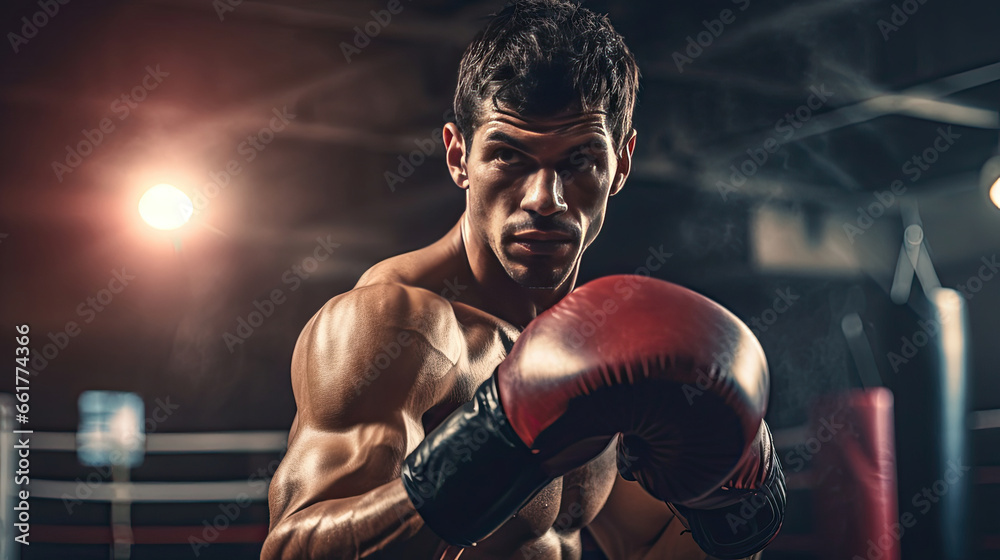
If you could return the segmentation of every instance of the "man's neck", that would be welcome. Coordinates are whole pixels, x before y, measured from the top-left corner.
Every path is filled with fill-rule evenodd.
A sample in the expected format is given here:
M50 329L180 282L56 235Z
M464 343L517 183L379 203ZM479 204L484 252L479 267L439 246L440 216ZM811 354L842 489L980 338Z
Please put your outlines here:
M522 329L540 313L554 305L574 288L578 270L578 263L569 277L559 288L525 288L511 279L492 251L471 237L466 215L464 212L457 225L448 236L457 234L453 239L459 254L464 256L465 272L468 276L470 289L457 298L458 300L489 313Z

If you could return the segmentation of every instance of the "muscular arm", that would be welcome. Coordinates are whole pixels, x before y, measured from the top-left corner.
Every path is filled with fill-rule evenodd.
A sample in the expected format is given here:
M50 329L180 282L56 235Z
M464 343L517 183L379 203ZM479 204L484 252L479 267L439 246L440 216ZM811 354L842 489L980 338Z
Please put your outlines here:
M700 549L687 529L685 520L664 503L650 496L638 483L628 481L616 475L616 481L604 507L588 528L603 551L612 560L714 560ZM758 553L744 560L760 560L762 553Z
M415 555L430 556L441 542L427 529L409 501L398 476L404 457L424 436L419 418L436 399L434 383L427 383L429 368L439 378L455 365L460 345L437 334L450 332L446 323L450 307L417 290L396 285L377 285L357 289L332 300L305 326L292 359L292 380L298 411L290 433L288 450L271 483L268 496L272 524L261 555L262 560L391 558Z

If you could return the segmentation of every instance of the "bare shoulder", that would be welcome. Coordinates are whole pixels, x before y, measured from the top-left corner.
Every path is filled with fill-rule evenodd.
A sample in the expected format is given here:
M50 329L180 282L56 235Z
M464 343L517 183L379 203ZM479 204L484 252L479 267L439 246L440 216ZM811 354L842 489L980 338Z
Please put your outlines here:
M438 382L459 364L464 354L462 332L449 301L424 289L395 282L378 282L362 285L331 299L316 313L303 330L296 345L292 361L292 384L301 414L303 405L310 409L305 412L320 424L349 424L370 419L362 418L369 410L408 410L414 413L432 406L440 389Z

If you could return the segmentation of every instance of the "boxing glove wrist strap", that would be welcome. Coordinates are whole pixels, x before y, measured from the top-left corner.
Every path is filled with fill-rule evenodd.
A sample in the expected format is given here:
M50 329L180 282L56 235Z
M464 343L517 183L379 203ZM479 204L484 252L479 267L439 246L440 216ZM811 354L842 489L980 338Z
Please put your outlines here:
M495 377L491 377L478 388L472 400L455 411L430 433L404 461L401 478L412 503L430 529L448 543L460 546L470 546L488 535L513 515L552 479L541 470L539 462L510 426L499 400Z
M780 463L775 456L765 479L759 488L745 496L738 502L722 508L705 510L693 509L676 504L672 504L687 520L694 540L704 552L721 560L736 560L748 557L765 548L774 538L782 525L786 503L785 479Z

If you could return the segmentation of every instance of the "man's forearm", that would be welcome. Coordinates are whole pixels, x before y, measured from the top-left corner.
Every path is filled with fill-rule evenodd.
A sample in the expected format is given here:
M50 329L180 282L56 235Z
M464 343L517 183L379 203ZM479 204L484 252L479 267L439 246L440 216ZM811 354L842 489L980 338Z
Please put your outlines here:
M288 516L275 525L264 544L260 560L354 559L375 559L387 547L414 537L425 524L410 502L400 480L396 479L360 496L319 502Z

